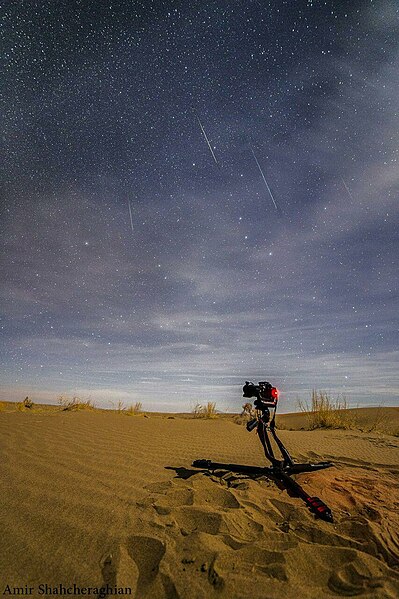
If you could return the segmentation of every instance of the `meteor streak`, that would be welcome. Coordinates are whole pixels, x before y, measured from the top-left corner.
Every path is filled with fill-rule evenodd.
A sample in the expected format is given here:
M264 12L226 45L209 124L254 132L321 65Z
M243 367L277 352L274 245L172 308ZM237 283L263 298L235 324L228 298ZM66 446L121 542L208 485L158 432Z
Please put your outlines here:
M252 146L250 146L252 154L255 160L262 177L269 194L271 198L275 208L278 210L278 208L270 188L262 170L262 169L258 161Z
M352 201L354 201L354 199L347 185L342 177L341 178L342 182Z
M216 164L218 165L218 163L213 150L210 143L205 131L198 116L197 115L197 119L202 132L209 148L213 158Z
M131 208L130 201L128 198L128 205L129 209L130 221L132 233L134 233L133 222L132 217L132 213Z

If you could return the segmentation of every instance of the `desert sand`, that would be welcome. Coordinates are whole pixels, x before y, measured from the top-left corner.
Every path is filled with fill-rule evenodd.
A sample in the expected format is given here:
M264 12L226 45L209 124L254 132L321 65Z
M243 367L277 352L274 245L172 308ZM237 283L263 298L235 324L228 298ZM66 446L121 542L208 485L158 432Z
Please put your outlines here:
M210 599L322 598L354 596L381 598L399 598L399 438L388 434L350 430L285 430L302 427L301 415L280 416L281 437L296 461L333 460L334 468L294 477L310 494L321 497L333 510L333 524L315 518L302 500L268 478L253 479L236 473L196 471L191 465L194 459L207 458L220 462L266 465L258 437L227 417L210 420L165 415L129 416L99 411L65 412L56 409L30 412L4 411L0 414L1 539L0 572L0 594L17 588L31 598L59 596L63 588L77 596L105 596L115 596L114 592L139 599ZM398 420L399 409L394 408L388 421ZM98 594L108 586L108 594Z

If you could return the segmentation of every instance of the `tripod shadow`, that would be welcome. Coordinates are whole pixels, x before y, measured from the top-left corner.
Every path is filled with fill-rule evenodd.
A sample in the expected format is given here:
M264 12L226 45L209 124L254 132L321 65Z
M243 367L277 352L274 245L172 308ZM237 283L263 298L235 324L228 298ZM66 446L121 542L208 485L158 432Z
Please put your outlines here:
M175 471L176 475L176 478L187 480L193 476L200 473L210 478L215 477L222 479L227 486L233 488L241 484L246 480L258 480L264 478L274 482L275 485L281 490L286 490L290 497L297 497L298 495L281 482L278 478L271 473L265 472L254 473L240 472L236 472L239 476L235 475L229 468L220 468L213 470L205 469L189 469L182 467L165 466L165 469Z
M171 470L175 471L176 475L175 479L176 478L186 480L199 473L209 474L209 471L196 469L197 470L191 470L183 467L179 467L165 466L165 469Z

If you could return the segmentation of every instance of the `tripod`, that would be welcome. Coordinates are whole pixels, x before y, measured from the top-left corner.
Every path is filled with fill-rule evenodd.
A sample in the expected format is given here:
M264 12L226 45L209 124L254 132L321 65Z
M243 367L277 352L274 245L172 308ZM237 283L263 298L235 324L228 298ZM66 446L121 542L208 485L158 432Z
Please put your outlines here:
M319 497L311 497L290 475L305 472L312 472L333 466L332 462L306 463L294 463L288 451L278 436L275 429L276 401L274 405L274 414L270 422L270 412L264 401L259 401L258 417L247 423L247 430L250 432L256 428L260 440L266 457L271 463L271 467L258 467L245 465L217 463L207 459L195 460L191 466L214 471L218 469L258 476L263 475L271 476L280 481L289 489L304 500L308 507L317 517L329 522L333 522L333 517L330 509ZM279 460L275 456L269 435L269 431L283 457Z

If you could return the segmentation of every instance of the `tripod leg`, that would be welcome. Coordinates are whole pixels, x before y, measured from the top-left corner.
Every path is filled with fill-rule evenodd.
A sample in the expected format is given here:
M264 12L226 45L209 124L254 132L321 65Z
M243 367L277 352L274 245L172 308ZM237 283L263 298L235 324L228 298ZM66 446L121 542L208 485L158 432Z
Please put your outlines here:
M274 416L270 424L270 428L272 436L280 450L281 453L284 459L284 466L291 466L293 465L293 461L289 453L275 431L275 425Z
M333 522L333 516L331 510L320 498L309 496L303 488L287 474L281 470L279 471L275 471L275 475L289 488L305 501L310 510L318 517L329 522Z
M266 424L261 420L258 421L257 431L258 435L263 447L266 458L271 462L273 466L281 467L280 461L275 458L271 444L267 433Z

